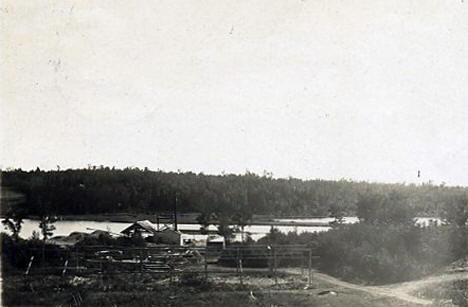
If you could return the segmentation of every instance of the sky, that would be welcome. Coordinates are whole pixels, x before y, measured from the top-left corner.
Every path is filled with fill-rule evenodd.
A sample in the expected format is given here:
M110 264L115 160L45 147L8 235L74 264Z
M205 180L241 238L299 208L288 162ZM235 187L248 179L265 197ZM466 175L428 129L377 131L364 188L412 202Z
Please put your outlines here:
M261 174L266 170L277 177L365 180L369 181L419 183L429 181L451 185L468 185L468 5L461 0L433 1L345 0L261 1L135 1L3 0L0 6L0 167L31 169L81 168L94 165L202 172L207 174L255 172Z

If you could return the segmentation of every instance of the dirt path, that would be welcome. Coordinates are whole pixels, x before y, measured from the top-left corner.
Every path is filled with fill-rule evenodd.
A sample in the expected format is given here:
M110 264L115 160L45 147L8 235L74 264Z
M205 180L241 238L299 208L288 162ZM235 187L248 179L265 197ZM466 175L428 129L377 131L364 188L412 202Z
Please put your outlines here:
M313 279L321 280L340 287L366 292L378 296L385 296L399 299L406 302L418 305L423 305L427 306L432 304L431 300L419 298L411 294L421 288L434 283L449 282L451 281L468 279L468 272L452 273L429 277L419 280L383 286L363 286L346 282L325 274L317 272L313 272ZM285 272L297 274L301 272L293 269L289 269Z

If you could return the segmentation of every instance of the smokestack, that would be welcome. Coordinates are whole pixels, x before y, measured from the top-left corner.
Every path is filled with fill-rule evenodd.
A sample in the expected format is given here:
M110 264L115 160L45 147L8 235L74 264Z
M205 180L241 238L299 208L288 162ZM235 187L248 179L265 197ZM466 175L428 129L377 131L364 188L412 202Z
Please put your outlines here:
M178 230L177 215L177 210L178 196L177 191L175 196L174 211L174 230L176 231Z

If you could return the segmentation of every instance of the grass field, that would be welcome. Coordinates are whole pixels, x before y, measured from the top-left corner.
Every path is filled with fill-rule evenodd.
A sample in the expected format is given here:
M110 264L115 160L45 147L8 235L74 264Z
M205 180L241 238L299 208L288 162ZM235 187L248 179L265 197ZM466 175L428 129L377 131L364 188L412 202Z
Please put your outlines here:
M206 283L203 278L193 276L177 278L170 282L168 278L157 279L148 274L131 274L119 275L78 277L70 276L3 276L3 305L8 306L166 306L293 306L297 307L308 306L346 306L350 307L365 306L414 306L393 298L377 296L354 289L339 287L325 281L314 280L311 289L305 290L306 279L293 274L279 274L277 286L271 278L253 273L246 273L241 286L236 275L212 275ZM336 292L332 294L318 294L326 290L330 290Z
M429 285L418 291L418 296L423 298L432 300L434 302L434 306L451 306L468 307L468 279L466 280L461 280L444 282L437 284L433 285Z

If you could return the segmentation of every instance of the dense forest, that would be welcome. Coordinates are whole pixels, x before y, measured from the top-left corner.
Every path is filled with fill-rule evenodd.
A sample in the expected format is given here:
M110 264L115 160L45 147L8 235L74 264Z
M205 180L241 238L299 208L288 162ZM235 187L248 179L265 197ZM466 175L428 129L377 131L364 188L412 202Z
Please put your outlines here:
M231 218L234 216L248 218L254 214L276 216L340 216L357 214L357 204L359 200L366 199L371 203L376 203L372 198L391 193L404 200L406 206L419 216L441 216L443 211L454 197L467 193L467 188L427 184L386 184L362 182L355 182L347 180L333 181L321 180L277 179L266 173L260 176L249 172L243 175L224 174L220 175L206 175L189 172L183 173L143 170L137 168L115 169L101 166L83 169L56 171L45 171L38 169L33 171L11 170L2 172L2 186L4 191L8 190L23 196L22 209L25 214L38 216L46 214L67 215L113 213L145 213L149 214L171 211L177 198L177 207L179 212L193 212L200 213L207 219ZM3 197L3 215L14 202L7 197ZM391 208L393 200L386 205Z

